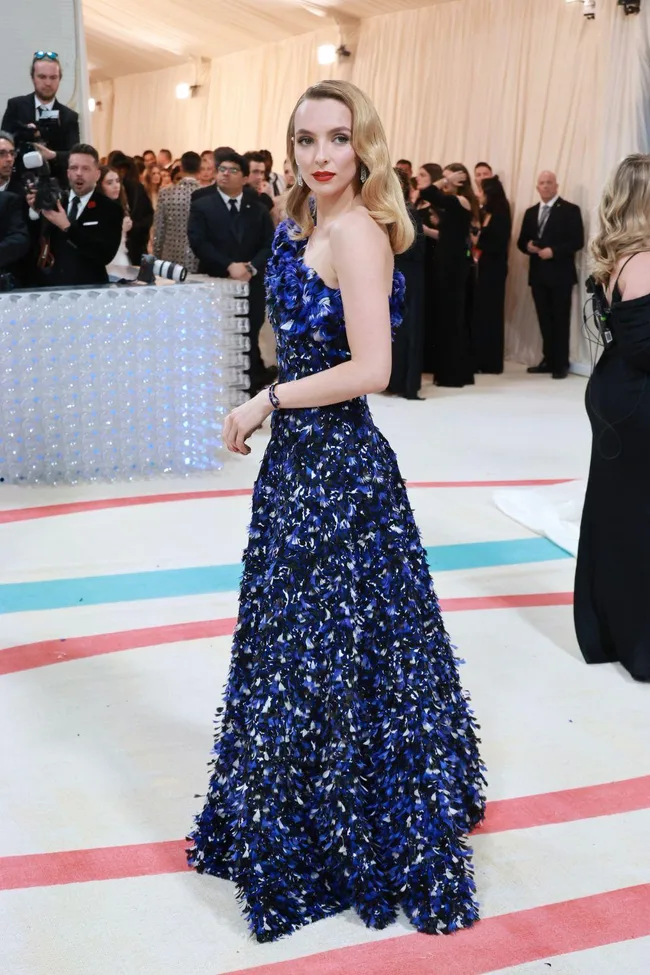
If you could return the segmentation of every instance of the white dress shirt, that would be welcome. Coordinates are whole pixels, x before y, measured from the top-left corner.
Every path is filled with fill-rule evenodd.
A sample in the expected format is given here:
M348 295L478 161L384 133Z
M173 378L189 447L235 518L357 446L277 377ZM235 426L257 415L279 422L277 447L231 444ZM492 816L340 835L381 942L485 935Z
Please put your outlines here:
M217 187L218 191L229 210L230 210L230 202L234 199L237 205L237 211L241 213L241 208L243 197L243 192L234 198L230 197L223 193L219 187Z
M9 184L9 180L2 184L0 184L0 192L4 192L7 188Z
M554 198L546 203L545 204L542 200L539 205L538 217L538 221L540 221L542 216L543 209L545 206L551 209L559 199L559 193Z
M39 114L39 109L43 109L52 110L54 106L56 100L54 97L49 103L44 103L35 95L36 118Z
M80 203L77 214L77 220L79 219L87 204L94 193L94 189L82 197L80 197ZM71 190L70 192L67 210L69 216L73 200L76 195Z

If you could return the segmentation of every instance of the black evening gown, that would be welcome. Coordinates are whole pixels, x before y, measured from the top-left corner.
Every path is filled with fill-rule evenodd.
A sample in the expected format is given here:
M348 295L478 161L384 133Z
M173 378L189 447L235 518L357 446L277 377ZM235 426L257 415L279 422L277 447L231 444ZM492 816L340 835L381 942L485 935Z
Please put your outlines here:
M408 207L416 225L417 233L413 244L405 253L396 257L395 266L403 274L406 289L405 306L402 324L395 334L392 349L393 357L389 391L407 399L417 398L421 385L423 366L423 315L426 238L422 230L422 221L420 213L413 208Z
M422 312L423 358L422 371L426 373L435 373L435 365L435 257L437 245L437 240L425 234L425 249L423 266L424 276ZM433 220L435 212L431 205L417 209L418 216L423 225L431 229L437 228L437 224Z
M499 374L503 372L504 362L504 327L506 282L508 271L508 252L512 228L511 218L508 212L493 214L488 224L482 228L477 245L480 255L478 263L472 330L474 368L477 372Z
M455 195L445 195L434 185L420 192L423 199L427 199L441 214L440 232L435 259L435 305L434 380L437 386L459 387L474 383L469 330L466 314L466 300L471 261L469 253L469 230L471 222L471 212L463 206Z
M610 316L614 343L604 351L587 386L586 405L593 433L591 464L582 519L576 575L574 612L577 637L585 660L589 663L620 661L636 680L650 680L650 401L650 295L623 302L616 287Z

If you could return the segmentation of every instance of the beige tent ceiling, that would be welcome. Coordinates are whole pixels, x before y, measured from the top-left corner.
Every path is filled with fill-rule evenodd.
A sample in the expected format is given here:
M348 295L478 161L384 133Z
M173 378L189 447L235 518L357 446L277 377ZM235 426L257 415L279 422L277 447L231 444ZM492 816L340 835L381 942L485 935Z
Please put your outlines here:
M98 79L157 69L185 62L192 57L211 58L315 30L337 18L355 20L406 9L426 6L446 0L83 0L89 62L92 78Z

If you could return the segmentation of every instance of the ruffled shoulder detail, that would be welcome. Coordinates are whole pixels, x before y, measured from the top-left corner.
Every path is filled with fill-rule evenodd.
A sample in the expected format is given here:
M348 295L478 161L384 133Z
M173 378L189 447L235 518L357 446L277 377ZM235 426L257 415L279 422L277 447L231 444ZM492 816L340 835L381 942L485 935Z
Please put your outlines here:
M283 332L300 335L313 331L318 333L319 341L333 342L343 333L345 328L342 299L340 289L332 289L323 282L314 269L305 264L302 256L306 246L306 240L292 238L291 233L296 226L292 221L284 221L277 227L266 274L267 301L272 322L275 328ZM393 281L393 290L390 300L390 313L392 335L402 322L405 296L405 280L401 272L395 271Z

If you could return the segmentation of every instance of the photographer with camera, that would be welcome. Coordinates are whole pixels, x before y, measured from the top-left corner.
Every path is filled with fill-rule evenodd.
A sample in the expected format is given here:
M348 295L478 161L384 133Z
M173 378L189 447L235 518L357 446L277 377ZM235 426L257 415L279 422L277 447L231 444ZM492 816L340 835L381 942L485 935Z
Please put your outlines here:
M56 52L36 51L32 57L31 74L34 90L31 94L10 98L0 127L14 136L19 153L19 160L23 153L35 149L41 153L43 160L49 164L52 175L65 185L69 154L72 147L80 142L78 114L55 99L62 77L62 68Z
M30 255L33 240L30 235L28 210L21 181L13 173L16 154L13 137L9 134L0 130L0 292L28 284L31 264Z
M123 214L121 206L97 188L100 176L99 156L95 148L85 144L79 144L71 148L67 173L71 190L59 199L53 199L50 191L41 196L35 189L26 197L30 207L30 218L41 221L42 238L39 250L37 284L42 287L51 286L98 285L109 283L106 268L119 249L122 234Z
M10 133L0 130L0 192L9 192L17 195L24 199L24 191L22 183L15 173L14 169L17 152L15 146L15 142L13 137Z

